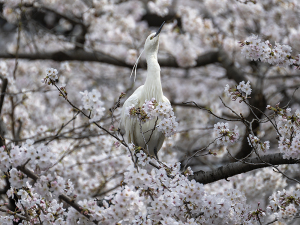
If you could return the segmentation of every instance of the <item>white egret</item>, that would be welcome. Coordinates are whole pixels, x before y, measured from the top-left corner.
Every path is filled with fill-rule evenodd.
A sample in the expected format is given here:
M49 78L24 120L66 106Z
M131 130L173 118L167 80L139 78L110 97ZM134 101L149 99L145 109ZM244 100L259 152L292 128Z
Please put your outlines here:
M135 118L130 118L125 112L127 107L134 105L134 107L141 107L146 100L150 100L153 98L155 98L157 102L165 102L170 103L169 101L163 94L160 75L160 66L157 59L157 55L159 46L159 35L164 24L164 22L157 32L149 35L145 41L144 50L146 56L147 66L147 77L144 85L142 85L138 88L135 91L125 102L122 109L120 126L121 134L123 134L127 143L132 143L136 146L140 146L144 148L149 154L157 157L157 153L160 149L163 143L165 138L164 134L156 129L153 132L148 130L153 130L155 126L155 119L142 124L142 135L140 127L140 122ZM157 125L159 122L157 120Z

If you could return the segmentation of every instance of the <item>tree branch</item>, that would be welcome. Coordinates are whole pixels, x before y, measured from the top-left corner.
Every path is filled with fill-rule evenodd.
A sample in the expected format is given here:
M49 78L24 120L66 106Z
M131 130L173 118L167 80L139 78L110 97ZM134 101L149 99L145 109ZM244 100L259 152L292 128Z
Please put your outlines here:
M188 177L191 180L195 179L198 182L205 184L209 183L223 179L227 179L229 177L239 174L247 172L260 168L269 167L269 165L264 163L257 157L249 159L245 162L236 162L223 166L220 167L215 170L211 171L202 171L194 172L194 175ZM272 154L259 157L264 161L268 163L273 165L292 164L296 164L300 163L299 159L283 159L281 152L276 154Z
M2 81L1 89L0 104L0 147L4 145L5 145L5 139L2 137L5 135L6 131L6 127L1 117L2 107L3 107L5 94L7 87L8 83L8 79L1 75L0 74L0 78Z
M2 106L3 108L5 94L8 82L7 78L3 77L5 76L0 75L0 79L2 80L1 90L0 103L0 114L1 116Z
M58 62L65 61L81 61L100 62L110 64L112 65L125 67L132 68L132 66L127 64L123 61L117 59L113 57L100 52L88 52L84 50L80 49L75 49L77 50L70 50L54 52L36 53L19 53L18 57L19 59L40 60L47 60L60 61ZM13 54L8 53L0 52L0 58L14 58L17 57Z
M19 218L23 220L29 221L31 220L27 217L22 215L15 212L10 211L12 210L4 209L0 208L0 211L6 213L7 213L11 215L17 216Z
M22 5L24 6L23 7L35 9L43 11L45 11L53 13L60 17L65 19L66 20L67 20L74 25L76 24L80 25L84 27L86 26L81 19L78 19L73 16L64 14L61 13L52 8L48 7L44 5L39 4L38 6L33 6L35 5L30 3L26 3Z
M233 61L232 60L224 50L220 50L217 55L213 55L214 57L211 56L211 60L214 60L216 56L219 63L220 62L222 65L226 70L226 75L228 79L233 79L237 84L241 82L242 81L246 81L246 78L240 70L236 68Z
M98 62L105 63L117 66L123 67L132 68L132 65L127 64L123 60L115 58L104 53L96 51L90 52L80 49L76 49L74 50L70 50L54 52L36 53L19 53L18 57L19 59L40 60L66 61L81 61ZM214 63L219 62L219 55L218 51L213 51L204 54L198 57L196 66L194 67L199 67ZM176 61L174 57L171 56L163 59L159 59L159 63L161 67L165 67L180 68ZM6 52L0 52L0 58L15 58L16 56L15 54L11 54ZM146 62L142 60L139 64L139 68L145 68Z

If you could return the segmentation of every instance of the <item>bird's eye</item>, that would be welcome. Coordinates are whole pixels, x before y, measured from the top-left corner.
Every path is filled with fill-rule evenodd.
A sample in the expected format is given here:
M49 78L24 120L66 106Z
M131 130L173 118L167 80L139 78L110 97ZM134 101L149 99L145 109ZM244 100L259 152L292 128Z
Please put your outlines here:
M150 39L151 40L155 37L153 36L151 36Z

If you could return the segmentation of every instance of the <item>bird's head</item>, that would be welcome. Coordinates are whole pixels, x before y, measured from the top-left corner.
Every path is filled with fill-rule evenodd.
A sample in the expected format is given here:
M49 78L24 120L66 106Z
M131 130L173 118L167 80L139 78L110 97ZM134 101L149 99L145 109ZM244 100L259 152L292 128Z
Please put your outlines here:
M144 49L137 59L135 64L134 65L131 74L130 78L134 72L136 78L136 71L138 63L139 60L143 52L145 52L147 61L150 57L148 56L152 56L157 57L158 48L159 44L159 35L165 22L164 21L156 33L153 33L148 36L145 42ZM135 81L135 78L134 79Z
M145 49L146 54L157 53L159 44L159 35L165 22L163 22L163 23L160 27L156 33L153 33L148 36L145 42L144 51Z

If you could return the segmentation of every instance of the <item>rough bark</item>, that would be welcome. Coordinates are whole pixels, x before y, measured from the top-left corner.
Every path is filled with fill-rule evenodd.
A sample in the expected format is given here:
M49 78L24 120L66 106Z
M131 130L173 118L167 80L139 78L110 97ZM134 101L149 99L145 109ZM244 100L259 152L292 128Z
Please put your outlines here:
M195 180L198 182L205 184L217 181L222 179L226 179L235 175L248 172L253 170L270 166L269 164L275 165L290 164L295 164L300 163L300 160L294 159L285 159L283 158L281 153L276 153L278 154L272 154L263 156L259 158L258 157L249 159L244 162L236 162L225 165L220 167L215 170L209 171L202 171L194 172L194 175L190 176L189 177L190 180ZM264 162L260 161L262 159Z

